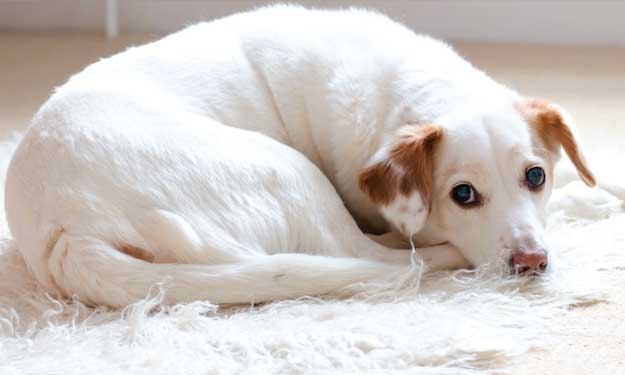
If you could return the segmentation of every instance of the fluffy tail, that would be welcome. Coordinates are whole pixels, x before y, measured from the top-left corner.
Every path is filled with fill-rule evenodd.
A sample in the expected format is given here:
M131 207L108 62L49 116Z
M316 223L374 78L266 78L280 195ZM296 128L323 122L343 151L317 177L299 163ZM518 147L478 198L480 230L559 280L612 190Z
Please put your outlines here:
M121 307L145 297L153 285L164 283L165 295L164 302L168 304L198 300L205 300L215 303L250 303L325 294L342 290L350 285L373 280L391 279L407 271L409 267L361 259L295 254L283 254L249 257L236 262L216 265L150 263L134 258L119 251L107 243L97 239L81 236L73 236L63 233L54 247L48 264L56 284L69 296L76 295L82 302Z

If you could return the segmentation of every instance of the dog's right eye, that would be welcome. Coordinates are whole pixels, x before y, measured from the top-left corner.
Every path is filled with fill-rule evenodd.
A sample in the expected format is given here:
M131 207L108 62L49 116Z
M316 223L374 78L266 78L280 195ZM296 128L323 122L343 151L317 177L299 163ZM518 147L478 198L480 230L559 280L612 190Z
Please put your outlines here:
M454 201L459 205L463 207L468 207L478 205L480 204L479 194L475 190L471 185L464 183L455 186L451 192L451 196Z

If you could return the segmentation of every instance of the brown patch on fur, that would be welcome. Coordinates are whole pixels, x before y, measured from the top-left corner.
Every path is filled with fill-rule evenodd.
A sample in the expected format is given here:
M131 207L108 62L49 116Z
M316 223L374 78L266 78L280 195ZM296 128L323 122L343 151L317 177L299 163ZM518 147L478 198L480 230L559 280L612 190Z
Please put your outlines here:
M592 187L596 185L596 181L594 175L589 169L588 164L569 127L566 123L560 111L549 103L545 101L537 99L530 99L517 106L517 110L524 116L540 138L547 149L552 152L557 154L560 146L564 149L567 155L577 170L580 177L588 186Z
M152 263L154 260L154 254L141 248L126 244L117 247L119 251L134 258L148 262Z
M442 127L435 125L406 125L399 130L396 143L391 148L388 159L373 165L359 175L359 187L368 194L374 203L387 204L394 200L397 194L408 195L417 189L422 196L424 202L429 202L432 193L433 177L433 158L437 142L442 136Z
M375 203L387 204L393 201L398 192L398 186L400 177L398 172L395 171L389 161L377 163L367 169L359 175L359 188L368 194L371 200Z

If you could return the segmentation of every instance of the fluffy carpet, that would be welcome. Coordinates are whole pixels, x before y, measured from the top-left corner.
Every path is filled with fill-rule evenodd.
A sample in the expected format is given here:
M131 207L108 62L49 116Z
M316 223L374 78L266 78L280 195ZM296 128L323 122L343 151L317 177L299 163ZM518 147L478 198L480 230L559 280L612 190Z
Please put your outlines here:
M589 190L573 179L566 168L550 203L548 233L553 255L551 271L543 279L515 278L481 270L427 274L405 281L401 288L392 289L367 286L355 297L349 299L309 298L263 305L220 308L207 302L170 306L159 305L161 291L157 285L144 300L121 311L89 307L73 301L54 300L39 290L11 240L4 219L0 226L0 297L0 374L269 374L334 374L338 373L371 374L413 373L420 374L482 374L499 372L528 350L549 345L558 329L558 318L574 307L608 300L620 282L618 269L625 266L625 216L622 191L617 188ZM19 136L0 143L0 168L2 180Z

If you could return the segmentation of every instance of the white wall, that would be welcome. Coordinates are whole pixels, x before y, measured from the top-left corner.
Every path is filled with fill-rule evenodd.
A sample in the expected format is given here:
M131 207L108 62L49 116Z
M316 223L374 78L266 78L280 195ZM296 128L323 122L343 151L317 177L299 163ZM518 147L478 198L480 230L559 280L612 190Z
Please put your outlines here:
M625 46L625 1L615 0L542 0L389 0L333 1L310 0L296 2L315 7L336 7L359 6L376 8L399 20L418 31L446 39L554 44L613 45ZM211 19L272 2L268 1L234 0L107 0L118 2L119 27L122 31L139 32L168 33L194 22ZM106 9L104 0L0 0L0 29L104 29Z

